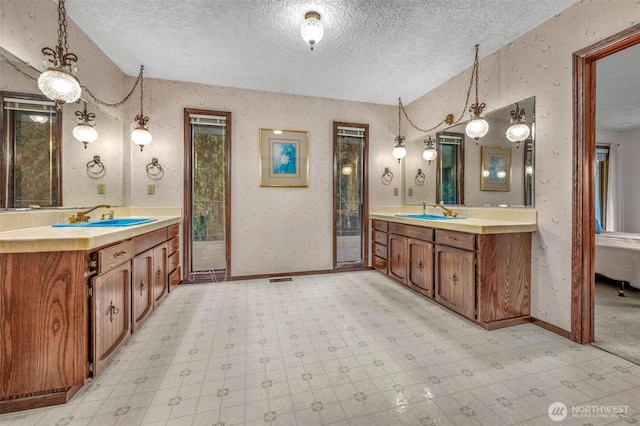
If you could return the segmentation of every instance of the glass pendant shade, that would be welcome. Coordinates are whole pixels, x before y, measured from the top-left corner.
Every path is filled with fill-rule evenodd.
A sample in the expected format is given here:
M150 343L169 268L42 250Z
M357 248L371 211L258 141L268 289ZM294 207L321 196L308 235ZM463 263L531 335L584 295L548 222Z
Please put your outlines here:
M140 146L141 152L143 149L143 147L150 144L152 140L152 136L150 132L146 128L142 128L138 127L132 131L131 135L131 139L135 144Z
M311 50L313 50L314 45L320 41L323 38L324 30L322 23L320 21L320 15L316 12L308 12L305 16L305 20L301 27L301 35L305 42L306 42L311 46Z
M48 117L44 115L38 115L34 114L29 116L32 121L35 122L40 123L44 123L48 122Z
M437 151L433 148L428 148L424 150L422 155L424 160L431 162L437 158Z
M80 123L73 129L72 133L75 138L79 141L85 143L85 149L87 143L91 143L96 141L98 137L98 134L94 127L90 125L84 123Z
M507 139L512 142L517 143L524 141L530 134L530 129L526 124L522 123L517 123L512 125L507 129L506 134Z
M38 87L45 96L55 101L66 103L76 102L81 97L81 89L80 84L76 77L59 68L49 68L40 75L38 79Z
M393 157L398 160L398 162L406 156L407 152L405 147L400 145L396 145L393 149L392 154Z
M489 125L485 119L477 117L470 121L467 125L465 130L467 135L472 138L476 140L476 141L487 134L489 129Z
M342 174L346 176L351 175L351 174L353 171L352 167L349 165L347 165L342 168Z

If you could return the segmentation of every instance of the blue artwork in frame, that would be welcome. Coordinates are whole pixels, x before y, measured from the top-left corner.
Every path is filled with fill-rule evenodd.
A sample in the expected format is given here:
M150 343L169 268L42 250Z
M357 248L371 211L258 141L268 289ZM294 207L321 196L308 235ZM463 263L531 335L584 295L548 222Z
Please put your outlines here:
M296 159L297 155L297 148L295 143L273 142L273 174L279 174L296 175L297 163Z
M308 187L309 167L309 144L307 131L268 129L260 129L260 186L301 187Z

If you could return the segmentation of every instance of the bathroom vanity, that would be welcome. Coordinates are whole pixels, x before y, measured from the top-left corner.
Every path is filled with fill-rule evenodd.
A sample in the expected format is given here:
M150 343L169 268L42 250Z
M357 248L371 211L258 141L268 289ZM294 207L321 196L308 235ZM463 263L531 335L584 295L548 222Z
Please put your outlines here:
M80 388L87 378L98 374L137 329L180 279L179 250L179 217L156 217L154 222L124 228L67 228L37 227L0 233L0 270L2 274L0 288L0 384L0 413L15 411L63 403L69 400Z
M372 264L374 268L413 290L447 307L489 330L530 321L531 249L531 233L536 230L536 223L481 219L430 220L410 219L381 214L372 214Z

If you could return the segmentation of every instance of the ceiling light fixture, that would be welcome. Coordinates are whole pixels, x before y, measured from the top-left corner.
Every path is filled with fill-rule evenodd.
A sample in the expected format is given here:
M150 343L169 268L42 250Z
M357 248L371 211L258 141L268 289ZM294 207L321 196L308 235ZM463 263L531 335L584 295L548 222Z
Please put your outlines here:
M429 166L430 165L432 161L436 159L438 155L437 151L435 148L435 140L431 138L430 134L427 139L424 140L425 148L422 155L424 160L428 161Z
M478 83L479 65L478 54L479 46L475 44L475 58L472 70L472 81L475 80L475 103L471 105L469 110L472 114L471 120L467 125L465 131L468 136L476 140L476 144L478 144L478 139L486 135L489 129L489 125L485 119L481 115L485 107L485 103L480 103L478 99L479 97L479 88ZM471 90L471 84L469 88Z
M81 87L76 75L76 63L78 59L74 53L69 52L65 0L58 0L58 41L57 45L54 49L47 47L43 48L42 52L44 56L43 71L38 79L38 87L44 95L58 103L68 103L77 101L81 95Z
M145 146L150 144L152 140L152 136L147 127L147 124L149 120L149 117L145 116L143 112L143 71L145 67L141 66L140 77L140 114L135 117L137 124L136 128L132 131L131 135L131 139L136 145L140 146L141 152Z
M83 111L76 111L75 116L80 120L76 127L73 129L72 134L78 141L83 142L85 150L88 144L96 141L99 135L93 126L95 121L95 113L87 113L87 104L85 101Z
M516 148L519 148L519 144L525 140L530 134L530 130L528 126L524 124L525 118L525 110L519 108L519 104L516 102L516 109L510 111L511 119L511 125L506 132L506 136L508 140L517 144Z
M400 163L402 159L406 156L407 152L405 146L404 148L404 143L405 137L401 135L401 115L402 105L399 97L398 117L399 115L398 122L398 136L394 140L396 143L393 149L392 154L393 157L398 160L398 163Z
M315 44L319 42L322 38L324 33L324 29L322 24L320 21L320 14L314 11L310 11L305 14L305 20L301 27L301 35L305 42L309 44L312 51Z

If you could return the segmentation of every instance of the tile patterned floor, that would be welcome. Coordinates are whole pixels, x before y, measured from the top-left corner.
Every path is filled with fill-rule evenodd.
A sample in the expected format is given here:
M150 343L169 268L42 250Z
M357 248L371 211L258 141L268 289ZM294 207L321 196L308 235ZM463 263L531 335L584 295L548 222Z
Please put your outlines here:
M68 405L0 415L0 425L305 425L461 425L636 424L640 419L640 367L593 347L579 345L531 324L488 332L373 271L347 273L294 277L292 282L271 283L266 279L178 287L162 304L98 378L87 383ZM555 424L546 413L553 402L561 402L568 407L568 418ZM624 414L608 417L601 411L623 406ZM572 406L581 411L581 417L571 413ZM590 415L584 410L599 410L599 415Z

